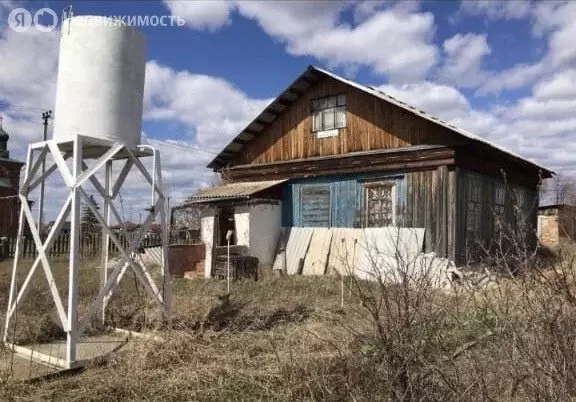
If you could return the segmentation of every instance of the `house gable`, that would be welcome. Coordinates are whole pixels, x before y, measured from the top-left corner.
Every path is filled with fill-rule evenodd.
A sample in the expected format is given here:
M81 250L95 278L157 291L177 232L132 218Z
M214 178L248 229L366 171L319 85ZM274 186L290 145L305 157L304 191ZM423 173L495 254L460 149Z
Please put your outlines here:
M518 182L528 182L535 185L543 178L551 177L552 171L486 140L403 102L375 88L359 84L310 65L303 73L246 127L209 163L208 167L221 173L226 181L241 179L257 180L270 165L281 164L284 178L298 165L302 175L308 177L320 174L317 163L322 163L325 168L332 163L321 159L327 158L338 159L349 157L357 158L362 154L378 152L416 151L413 155L403 157L386 168L417 168L423 158L427 159L426 166L453 165L501 177L504 172L509 179L518 176ZM339 94L346 97L346 121L342 128L319 134L313 130L312 101L331 96L338 96L337 106L341 105ZM442 155L442 159L438 159L435 151L423 151L422 147L444 148L450 155ZM334 124L342 124L342 113L334 114ZM390 161L389 155L383 155L377 162L381 165ZM340 167L350 173L347 160ZM328 175L332 168L328 166Z
M293 103L290 105L259 133L255 138L244 145L242 151L229 161L229 166L280 162L327 156L342 155L357 152L408 147L412 145L453 145L463 141L449 131L416 116L405 110L329 76L325 76L315 83ZM311 104L313 100L336 95L346 95L346 122L345 127L337 129L338 135L321 138L312 130L312 121Z

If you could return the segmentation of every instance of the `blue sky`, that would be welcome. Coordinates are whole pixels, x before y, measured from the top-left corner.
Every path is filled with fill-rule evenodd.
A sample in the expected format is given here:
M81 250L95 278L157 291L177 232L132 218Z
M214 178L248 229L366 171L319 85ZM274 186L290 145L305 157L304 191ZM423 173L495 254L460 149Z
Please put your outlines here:
M272 99L311 63L362 83L372 85L488 139L567 175L575 175L573 132L576 128L574 109L576 105L576 45L576 2L484 1L331 1L311 2L211 0L207 1L36 1L0 0L0 108L6 129L13 134L11 149L14 156L23 157L26 144L39 138L38 116L42 109L53 108L57 67L58 33L13 32L6 25L9 12L17 6L33 11L47 6L59 13L66 4L72 4L75 15L142 16L172 15L187 22L184 26L140 27L148 41L148 55L144 131L148 141L159 147L165 156L167 182L174 200L182 200L191 190L214 181L214 176L203 167L210 158Z

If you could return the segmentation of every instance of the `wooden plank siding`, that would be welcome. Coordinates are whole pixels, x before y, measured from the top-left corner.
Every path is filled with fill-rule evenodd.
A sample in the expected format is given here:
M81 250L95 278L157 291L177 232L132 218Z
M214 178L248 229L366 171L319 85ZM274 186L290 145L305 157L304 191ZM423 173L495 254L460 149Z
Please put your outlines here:
M307 178L334 175L359 174L391 172L414 170L423 170L445 165L452 165L455 160L454 150L446 147L434 147L423 149L420 145L411 147L380 151L371 151L340 156L313 157L295 161L285 161L262 164L251 164L232 167L222 171L223 182L230 182L260 180L263 176L270 180L275 179L288 179Z
M406 227L421 227L426 229L424 243L426 252L434 251L443 256L451 257L455 249L454 236L451 232L450 224L455 221L455 208L451 207L451 200L455 198L454 174L450 172L445 165L436 169L417 172L406 173L408 190L406 222Z
M309 208L318 207L317 202L307 205L304 194L321 186L330 187L330 224L319 226L341 227L363 227L364 185L376 181L395 182L396 225L402 227L418 227L426 229L425 252L434 251L443 256L452 257L456 251L455 232L449 225L456 220L456 209L452 202L455 198L455 173L444 166L439 168L422 171L342 176L335 176L291 181L284 186L283 207L283 227L308 226L307 212Z
M319 81L290 106L250 142L243 149L231 165L258 164L307 158L319 156L341 155L353 152L397 148L421 144L436 144L449 145L459 143L456 135L450 131L420 118L405 110L331 78L327 77ZM339 136L318 139L312 131L311 100L321 97L345 93L347 101L346 127L339 129Z
M479 240L483 248L488 249L496 247L495 224L495 185L502 185L505 189L504 224L508 231L518 227L516 220L519 216L525 220L526 238L526 246L535 247L538 204L538 188L505 182L501 179L468 170L461 169L456 172L457 189L456 194L456 224L454 228L456 232L456 247L455 260L457 264L463 264L476 259L480 256L470 254L474 240L468 239L466 235L467 207L469 192L469 180L475 180L480 183L481 191L481 223ZM518 210L518 194L523 194L524 200L524 209Z

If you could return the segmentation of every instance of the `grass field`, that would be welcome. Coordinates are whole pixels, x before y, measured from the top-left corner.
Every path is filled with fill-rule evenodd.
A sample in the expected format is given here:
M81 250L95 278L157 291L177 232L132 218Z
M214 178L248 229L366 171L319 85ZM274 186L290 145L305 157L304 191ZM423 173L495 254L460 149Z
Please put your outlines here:
M576 299L573 295L573 260L566 258L555 266L521 278L502 278L487 289L471 290L464 287L450 292L440 292L421 282L408 282L397 285L354 282L344 289L345 304L340 306L341 282L335 277L286 277L233 283L230 297L225 296L225 282L175 279L173 330L167 331L144 292L128 274L120 292L112 299L109 309L110 326L159 333L165 341L142 341L104 361L99 361L80 374L31 384L16 383L4 374L0 399L8 400L259 400L565 400L576 397ZM64 336L57 325L43 274L39 271L27 304L19 311L14 336L19 343L45 341ZM81 266L81 312L98 289L98 273L93 264L86 262ZM0 306L3 315L7 304L10 264L4 261L0 266ZM65 264L59 264L56 281L61 289L66 289Z

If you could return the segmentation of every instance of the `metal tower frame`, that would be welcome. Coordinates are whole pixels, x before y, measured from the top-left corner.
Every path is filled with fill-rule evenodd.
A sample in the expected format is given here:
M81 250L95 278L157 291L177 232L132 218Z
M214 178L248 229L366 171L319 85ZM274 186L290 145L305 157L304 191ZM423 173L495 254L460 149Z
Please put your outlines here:
M77 358L77 342L92 318L98 314L100 320L105 321L107 303L127 270L131 269L161 310L166 320L170 323L171 307L171 280L168 267L167 250L168 237L167 226L167 198L164 193L159 152L150 146L142 146L132 149L122 144L78 135L73 141L61 142L50 140L31 144L28 149L24 181L19 191L20 209L18 232L3 339L4 344L16 352L37 360L51 363L64 368L71 368L80 364ZM31 279L40 264L43 269L61 324L67 336L65 359L55 358L12 343L9 338L10 325L18 306L25 298L30 289ZM78 315L79 260L81 205L83 199L102 227L102 246L99 293L90 305L87 313L81 319ZM112 215L119 223L122 219L113 202L118 195L128 175L133 168L139 170L151 187L152 205L144 222L126 248L110 228ZM28 202L28 195L56 171L60 172L69 191L68 195L48 235L42 243L40 229L35 221ZM47 254L57 238L68 215L71 223L71 234L68 276L68 304L66 310L54 279L53 271ZM136 258L139 246L150 225L158 215L162 229L162 285L158 285L140 258ZM38 256L29 270L21 287L17 289L18 269L21 258L24 229L27 223L37 249ZM92 204L89 196L83 187L89 181L104 200L103 214ZM110 241L119 250L120 258L110 275L108 266ZM37 174L49 154L55 162L42 174ZM114 162L124 163L117 178L113 181L112 170ZM140 159L153 156L152 174L148 171ZM104 169L104 185L95 175ZM66 163L67 158L72 160L71 172ZM85 161L89 159L94 160L89 168Z

